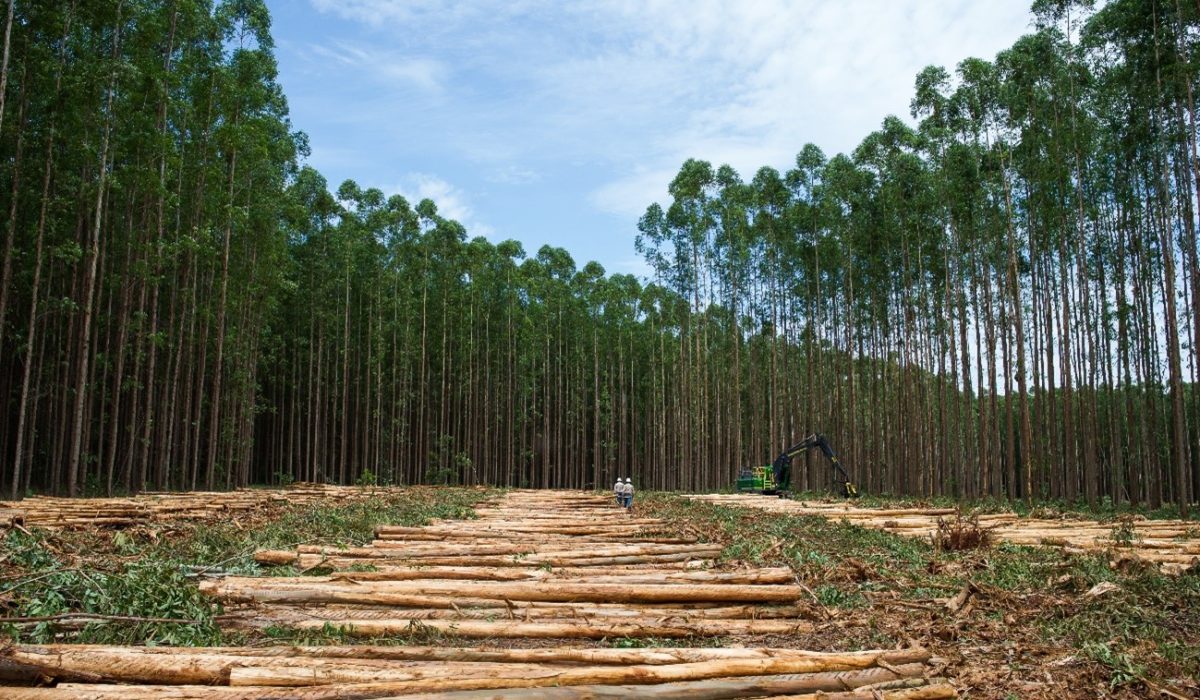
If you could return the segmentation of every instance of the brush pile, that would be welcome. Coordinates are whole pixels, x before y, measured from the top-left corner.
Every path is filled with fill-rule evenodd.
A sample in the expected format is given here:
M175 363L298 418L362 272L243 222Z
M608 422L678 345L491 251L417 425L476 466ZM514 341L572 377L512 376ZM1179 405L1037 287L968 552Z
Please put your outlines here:
M960 512L950 519L939 517L937 521L937 528L932 537L932 541L936 549L943 551L962 551L989 547L993 541L992 531L979 525L978 515L964 516Z

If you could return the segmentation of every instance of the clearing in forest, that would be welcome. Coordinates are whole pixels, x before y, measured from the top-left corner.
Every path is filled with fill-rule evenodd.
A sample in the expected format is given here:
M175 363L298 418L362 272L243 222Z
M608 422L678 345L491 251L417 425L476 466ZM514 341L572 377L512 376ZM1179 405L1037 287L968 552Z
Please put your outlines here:
M251 637L287 629L323 642L354 638L400 640L422 646L177 648L50 646L10 646L3 655L10 676L59 680L54 688L5 688L5 697L26 700L69 698L227 698L532 697L555 698L614 697L722 698L787 696L838 698L956 698L956 689L938 677L942 666L926 649L910 646L885 650L816 652L784 648L788 641L813 632L824 615L814 608L809 588L797 584L789 568L720 564L721 546L673 530L666 522L625 512L603 497L585 493L517 491L478 507L477 520L442 520L425 527L380 526L370 546L345 548L302 545L290 550L261 550L255 558L276 576L222 576L201 583L203 592L228 606L219 623L230 634ZM777 643L754 648L709 646L733 638Z
M855 697L882 690L884 697L1089 698L1194 697L1200 688L1200 575L1175 573L1128 556L1138 545L1153 554L1161 540L1186 541L1128 516L1101 523L1064 513L1038 546L977 540L975 548L934 546L924 529L940 519L970 535L970 520L935 508L915 516L911 502L866 509L840 502L789 503L767 498L729 504L644 492L632 514L594 493L427 487L302 487L69 501L26 499L9 512L9 529L0 544L0 630L12 638L0 653L0 698L331 697L465 696L620 697L763 697L822 688ZM1065 544L1096 529L1105 526L1113 548ZM873 681L912 686L882 688Z

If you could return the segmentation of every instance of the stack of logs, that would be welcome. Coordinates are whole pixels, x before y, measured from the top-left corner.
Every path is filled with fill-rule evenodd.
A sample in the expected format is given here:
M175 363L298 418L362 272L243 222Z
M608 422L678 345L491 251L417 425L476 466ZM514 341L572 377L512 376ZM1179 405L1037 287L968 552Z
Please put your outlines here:
M200 588L232 609L221 621L224 626L237 629L279 626L320 631L330 625L357 636L440 634L466 638L556 638L593 639L632 637L680 638L698 635L787 635L811 631L805 591L787 568L712 569L721 546L661 533L662 522L629 514L603 498L580 492L511 492L498 501L478 507L478 520L439 522L424 528L381 526L371 546L350 548L301 546L292 551L259 551L254 558L263 565L292 565L303 572L328 574L281 577L229 577L203 582Z
M66 498L43 496L30 497L18 502L0 501L0 526L22 525L50 528L83 527L124 527L169 521L192 520L208 520L223 518L274 505L310 505L319 502L342 503L364 499L399 490L390 488L298 484L287 488L269 489L241 489L225 492L145 493L130 497L110 498Z
M691 700L778 697L851 700L957 698L955 689L938 676L941 663L921 648L829 654L780 648L527 648L530 638L618 641L622 638L703 638L732 635L785 635L812 630L801 601L804 591L785 569L717 568L720 547L661 532L662 522L626 513L606 499L583 493L516 492L480 508L478 521L441 521L424 528L380 527L372 546L346 549L300 547L293 551L261 551L256 558L266 565L287 565L327 575L217 579L201 585L206 592L232 606L222 625L236 629L277 626L320 631L330 625L349 635L401 635L405 640L498 639L501 647L345 646L176 649L78 646L0 647L0 679L26 684L57 682L54 688L0 687L0 696L13 700L186 700L208 698L223 700L350 700L370 698L539 698L550 700L597 698L666 698Z
M1200 521L1129 519L1109 523L1080 519L1055 519L1024 517L1010 512L977 515L978 525L990 531L995 540L1015 544L1057 547L1068 553L1109 553L1114 560L1134 558L1158 564L1165 573L1177 574L1200 564ZM792 501L775 497L745 494L690 495L691 499L724 505L746 506L795 515L812 515L835 519L844 519L855 524L908 536L929 538L937 532L939 519L952 520L958 513L954 508L865 508L842 503Z

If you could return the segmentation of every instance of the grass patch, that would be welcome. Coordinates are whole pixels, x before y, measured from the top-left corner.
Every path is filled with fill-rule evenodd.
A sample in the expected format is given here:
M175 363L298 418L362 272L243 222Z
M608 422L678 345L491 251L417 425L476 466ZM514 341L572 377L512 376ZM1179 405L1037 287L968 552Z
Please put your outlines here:
M18 624L0 620L0 632L19 642L68 642L113 644L214 645L229 642L213 621L222 609L200 594L196 582L200 573L258 574L253 552L266 548L287 549L303 543L343 546L364 544L372 540L375 526L382 524L421 526L436 518L474 518L473 505L495 492L478 489L416 488L398 492L382 490L378 496L349 504L328 504L285 508L273 517L205 523L186 523L113 531L95 530L54 532L38 528L26 532L10 529L0 541L0 605L6 618L55 617L80 613L113 617L154 618L153 623L112 619L59 619ZM291 566L266 570L273 575L295 575Z

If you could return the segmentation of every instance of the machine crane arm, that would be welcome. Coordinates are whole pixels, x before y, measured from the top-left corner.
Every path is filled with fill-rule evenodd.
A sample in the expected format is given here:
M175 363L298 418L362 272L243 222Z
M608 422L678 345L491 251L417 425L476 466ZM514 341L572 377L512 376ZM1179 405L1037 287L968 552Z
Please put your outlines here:
M839 461L836 455L826 439L823 435L814 433L780 453L773 463L773 470L776 483L780 493L786 493L790 485L791 462L794 457L813 448L819 449L839 475L843 484L843 495L847 497L858 497L858 491L846 470Z

